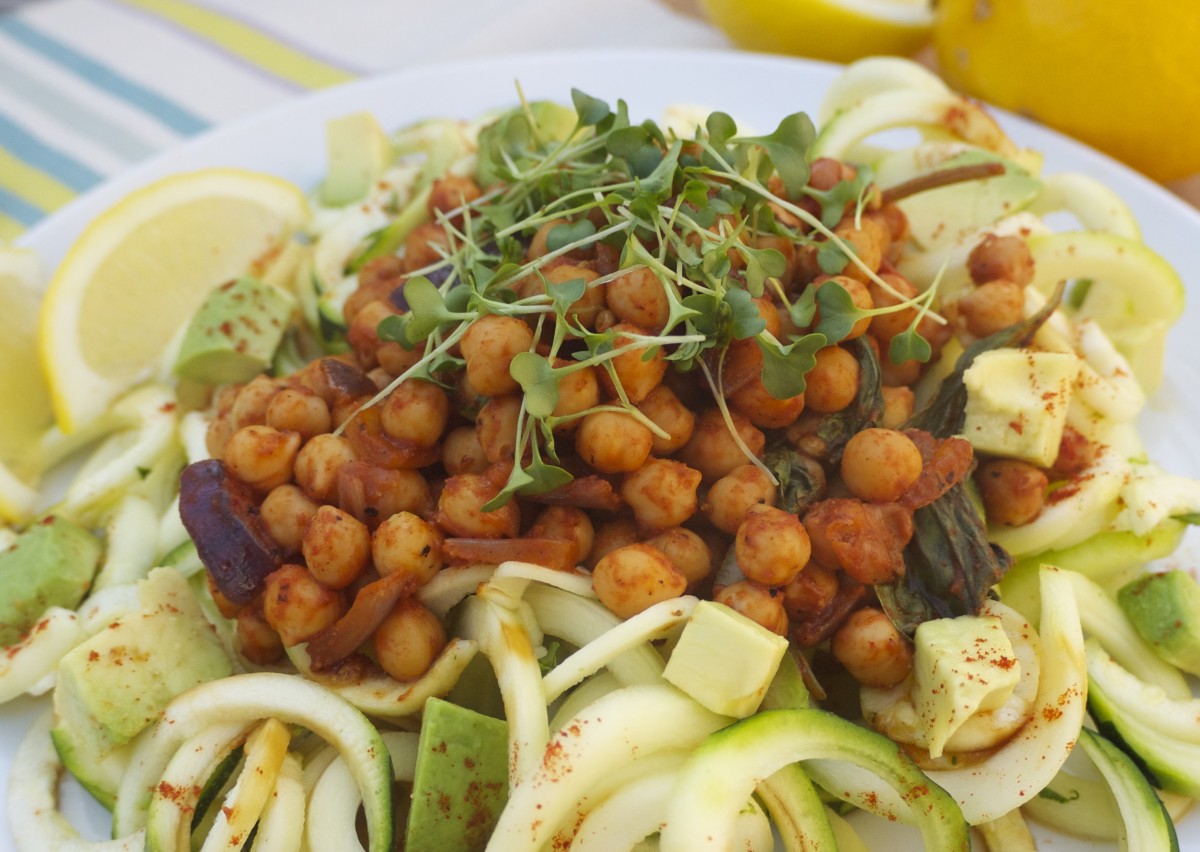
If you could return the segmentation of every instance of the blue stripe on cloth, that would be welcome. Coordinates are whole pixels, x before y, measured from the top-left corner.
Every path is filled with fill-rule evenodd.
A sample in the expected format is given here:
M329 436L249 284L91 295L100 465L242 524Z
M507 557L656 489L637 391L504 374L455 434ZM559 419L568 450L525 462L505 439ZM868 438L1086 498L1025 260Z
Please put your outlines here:
M0 185L0 214L8 216L27 227L31 226L45 216L46 212L22 198L10 192Z
M34 77L0 57L0 79L5 79L5 87L9 92L30 103L65 126L73 126L90 140L129 161L141 160L154 153L156 148L93 108Z
M0 114L0 146L9 150L15 157L36 168L51 175L78 193L88 189L101 181L102 176L74 159L49 145L9 119Z
M0 30L16 41L67 68L91 84L139 108L166 126L182 134L191 135L208 128L208 122L156 92L126 77L19 19L14 15L0 15Z

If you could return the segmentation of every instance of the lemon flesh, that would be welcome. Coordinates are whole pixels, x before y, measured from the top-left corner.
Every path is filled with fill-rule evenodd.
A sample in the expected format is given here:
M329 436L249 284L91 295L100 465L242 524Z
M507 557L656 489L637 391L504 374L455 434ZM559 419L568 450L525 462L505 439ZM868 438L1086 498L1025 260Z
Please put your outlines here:
M6 402L0 421L0 462L10 465L17 463L53 421L50 399L37 362L36 332L41 294L38 286L41 280L40 263L35 254L29 250L0 249L0 399Z
M870 55L911 55L926 44L932 33L933 13L929 0L703 0L705 15L740 47L758 51L796 55L838 62L848 62Z
M941 71L948 82L957 89L1028 116L1090 144L1160 181L1174 180L1200 171L1200 79L1194 54L1200 41L1200 17L1191 3L1158 3L1150 7L1136 0L1083 0L979 2L975 0L939 0L934 38Z
M122 392L162 371L162 360L174 338L214 287L262 266L305 220L307 209L303 193L291 184L271 176L233 169L213 169L168 177L134 193L95 220L72 247L50 284L41 312L39 330L40 354L58 424L68 434L94 420Z

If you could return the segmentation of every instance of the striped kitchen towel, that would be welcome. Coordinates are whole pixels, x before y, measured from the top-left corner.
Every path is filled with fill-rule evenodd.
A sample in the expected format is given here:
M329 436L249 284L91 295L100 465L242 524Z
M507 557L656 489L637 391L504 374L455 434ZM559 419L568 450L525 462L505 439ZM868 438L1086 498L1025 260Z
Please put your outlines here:
M0 12L0 245L8 242L61 205L117 172L202 131L308 91L345 82L359 76L430 62L532 50L599 47L718 46L728 43L709 26L649 0L445 0L435 4L418 0L34 0Z

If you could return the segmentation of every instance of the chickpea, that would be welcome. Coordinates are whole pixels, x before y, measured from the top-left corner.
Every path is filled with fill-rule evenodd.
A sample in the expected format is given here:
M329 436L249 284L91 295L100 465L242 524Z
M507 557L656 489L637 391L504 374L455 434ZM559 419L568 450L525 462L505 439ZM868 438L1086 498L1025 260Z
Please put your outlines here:
M735 468L712 484L701 507L702 511L715 528L731 535L735 534L750 510L757 505L774 505L777 498L777 488L766 471L752 463L746 463Z
M267 407L274 396L282 387L280 381L260 374L239 389L230 409L231 418L236 429L251 425L265 425Z
M1045 472L1026 462L1013 459L996 459L981 465L976 474L976 479L988 518L994 522L1014 526L1025 524L1036 518L1044 507L1048 478Z
M785 586L795 578L809 561L811 550L808 534L797 515L771 506L757 506L751 509L737 531L735 542L735 551L739 565L747 579L765 586L777 587Z
M641 542L642 538L642 532L636 521L631 518L618 518L603 523L595 529L592 548L587 560L588 567L594 569L599 560L609 553L622 547Z
M475 430L478 442L488 463L512 460L516 449L518 423L522 402L521 394L509 394L492 398L484 404L476 418Z
M695 422L695 416L690 409L685 406L668 386L660 384L653 388L638 406L639 411L663 431L668 434L666 438L652 433L652 452L659 457L669 455L680 449L692 438Z
M828 286L837 286L842 288L849 296L854 305L861 310L869 311L875 306L868 286L861 281L846 274L841 274L816 282L818 289ZM863 317L856 321L844 339L848 340L859 337L866 333L872 322L872 317ZM819 308L814 322L819 322Z
M347 463L355 460L359 457L347 438L330 434L322 434L314 437L301 448L295 459L294 472L296 482L311 499L318 501L326 501L335 494L338 468Z
M303 441L331 430L331 418L328 406L319 396L305 388L287 388L278 392L272 399L267 408L266 415L266 425L280 431L291 431L299 434Z
M770 631L779 635L785 635L788 627L788 618L782 602L782 594L774 590L749 581L739 581L716 590L713 600L730 608Z
M686 591L687 579L661 551L644 544L632 544L612 551L599 560L593 572L593 587L600 602L621 618L627 619L656 603L681 595Z
M957 300L954 304L969 333L977 338L982 338L1021 321L1024 317L1024 289L1020 286L1008 280L994 280L982 284Z
M823 612L835 601L839 588L837 572L811 561L784 589L783 604L790 618L800 621Z
M270 536L279 544L290 551L299 551L304 534L316 513L319 505L308 498L300 488L292 484L285 484L272 489L267 495L260 508L260 516Z
M661 347L640 345L622 352L611 359L608 363L612 370L612 374L606 369L599 370L598 376L601 385L608 398L618 398L617 384L623 389L629 401L635 405L641 403L662 380L668 366ZM642 335L647 333L642 329L627 323L620 323L613 328L618 333L613 342L614 349L622 349L636 342L628 335Z
M848 179L847 171L841 162L833 158L825 157L819 157L810 164L809 185L815 189L822 191L827 191L831 189L844 179Z
M224 449L223 460L234 476L257 490L268 491L291 480L301 441L300 435L293 432L282 432L264 425L250 425L233 432Z
M356 315L367 303L379 300L388 301L393 291L403 285L403 260L393 255L386 255L369 260L359 271L357 288L347 298L343 306L343 316L347 325L352 323Z
M476 428L471 426L460 426L450 431L446 436L443 446L442 461L447 473L453 475L464 473L481 473L489 467L489 460L480 442Z
M512 500L492 511L483 512L483 506L497 496L501 488L485 475L471 474L460 474L448 478L438 499L436 522L447 534L458 537L497 538L516 538L520 528L520 512L516 501Z
M558 400L551 415L558 418L569 417L597 406L600 402L600 390L596 368L589 366L573 369L561 378L558 385ZM555 427L559 431L575 429L579 420L573 418ZM558 358L555 367L565 366L569 363Z
M489 314L474 320L459 344L466 363L466 376L471 386L481 395L494 396L520 391L520 385L509 373L512 360L518 353L531 350L533 343L533 333L527 324L518 318Z
M712 555L706 543L697 533L682 527L674 527L663 530L643 543L662 552L686 579L690 588L704 581L712 571Z
M343 589L356 580L365 568L371 551L371 534L365 524L343 510L330 505L322 505L317 511L306 530L302 543L302 552L306 563L313 576L324 585L334 589Z
M884 224L872 218L862 217L861 226L856 228L853 217L847 217L834 228L834 233L851 246L858 259L873 272L878 270L890 242L890 236ZM870 276L853 261L848 262L841 274L847 277L864 283L870 280Z
M819 349L815 356L815 365L806 376L805 402L807 407L819 413L828 414L843 410L853 401L858 391L860 372L859 364L851 353L836 345Z
M662 330L669 318L669 302L662 282L654 271L646 267L635 267L624 272L613 279L607 285L606 302L609 310L622 322L643 328L656 333Z
M550 232L560 225L570 224L568 219L558 218L549 221L539 226L530 242L525 258L530 261L543 257L549 253L548 240Z
M917 315L918 309L912 306L873 316L870 320L869 331L885 348L895 336L907 330ZM917 294L917 288L907 279L896 273L884 272L879 277L894 289L899 297L873 281L867 287L875 307L888 308L896 306Z
M378 364L377 351L381 343L377 330L381 321L387 317L399 313L396 308L390 301L376 300L367 303L356 313L347 330L346 340L363 368L369 368Z
M907 421L913 415L915 403L915 395L911 388L904 386L889 386L885 385L881 389L884 407L880 422L881 427L888 429L897 429Z
M206 572L205 577L207 589L219 613L226 618L234 618L242 607L242 605L233 603L217 588L211 573Z
M831 649L834 656L861 685L882 688L888 688L901 682L911 670L913 659L911 647L882 610L865 606L851 614L832 638Z
M765 429L776 429L785 428L795 422L805 408L805 396L801 394L783 399L776 398L768 391L760 376L754 376L729 397L730 408L745 417L757 427Z
M279 635L286 648L308 640L339 619L345 610L345 603L340 592L324 586L302 565L286 564L264 578L263 611L266 621Z
M391 677L403 683L417 680L430 668L446 645L447 639L445 629L435 614L412 597L401 600L377 628L373 636L373 646L377 662Z
M240 653L247 659L260 665L269 665L281 659L284 653L284 646L279 635L266 620L260 605L247 605L238 611L236 617L237 642Z
M622 497L633 511L638 523L648 530L658 530L680 525L694 514L697 508L697 489L701 480L701 473L678 461L663 459L651 458L639 469L626 475L620 489Z
M432 447L440 440L447 424L450 412L450 402L444 390L432 382L419 379L409 379L400 384L384 401L380 415L380 420L384 433L397 440L408 441L420 447Z
M381 369L385 370L389 376L394 378L401 375L418 363L425 353L425 347L424 343L414 346L411 350L403 348L399 343L389 341L381 343L376 352L376 357Z
M622 473L636 470L641 467L649 456L652 445L653 434L650 429L626 412L604 410L590 413L583 418L575 434L575 448L581 458L594 469L603 473Z
M972 280L978 284L999 279L1008 280L1023 288L1031 282L1034 274L1034 260L1024 240L1017 236L999 236L995 234L987 234L980 243L973 248L968 257L967 266Z
M550 506L541 512L528 532L530 538L549 538L570 541L574 546L569 562L574 565L582 564L588 557L592 551L595 538L595 531L591 520L587 513L579 508L567 506Z
M843 480L852 494L868 502L884 503L896 501L920 476L923 464L921 453L911 439L901 432L889 429L869 428L856 433L846 444L841 461L841 473Z
M747 457L730 432L729 427L719 409L712 408L703 412L697 421L692 437L679 453L678 458L690 467L700 470L705 480L712 481L720 478L747 461ZM741 440L754 456L761 456L765 445L765 435L746 418L732 411L730 416L733 426Z
M449 214L464 207L482 196L482 191L476 181L469 177L449 174L435 180L432 185L427 206L430 216L434 221L438 220L438 213ZM463 216L462 211L448 218L453 223L461 223Z
M426 222L413 229L404 240L404 259L405 271L412 272L437 263L443 259L443 252L449 252L450 236L439 222Z
M428 582L444 565L442 553L443 536L435 527L411 512L401 511L384 520L371 536L370 551L376 568L382 577L401 571L412 577L414 590Z

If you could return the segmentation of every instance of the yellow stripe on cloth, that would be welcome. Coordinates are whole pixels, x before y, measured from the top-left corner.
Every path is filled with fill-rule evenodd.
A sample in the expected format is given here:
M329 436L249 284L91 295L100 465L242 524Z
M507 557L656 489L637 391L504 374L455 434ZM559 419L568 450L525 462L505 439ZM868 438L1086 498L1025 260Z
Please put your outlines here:
M25 226L16 220L0 212L0 245L3 245L13 240L26 230Z
M0 173L3 177L0 186L42 210L49 211L56 209L76 197L75 191L44 172L26 163L4 148L0 146Z
M248 62L265 70L277 77L305 88L320 88L354 80L355 74L316 59L282 43L251 26L210 10L177 0L121 0L128 5L134 6L171 21L211 41Z

